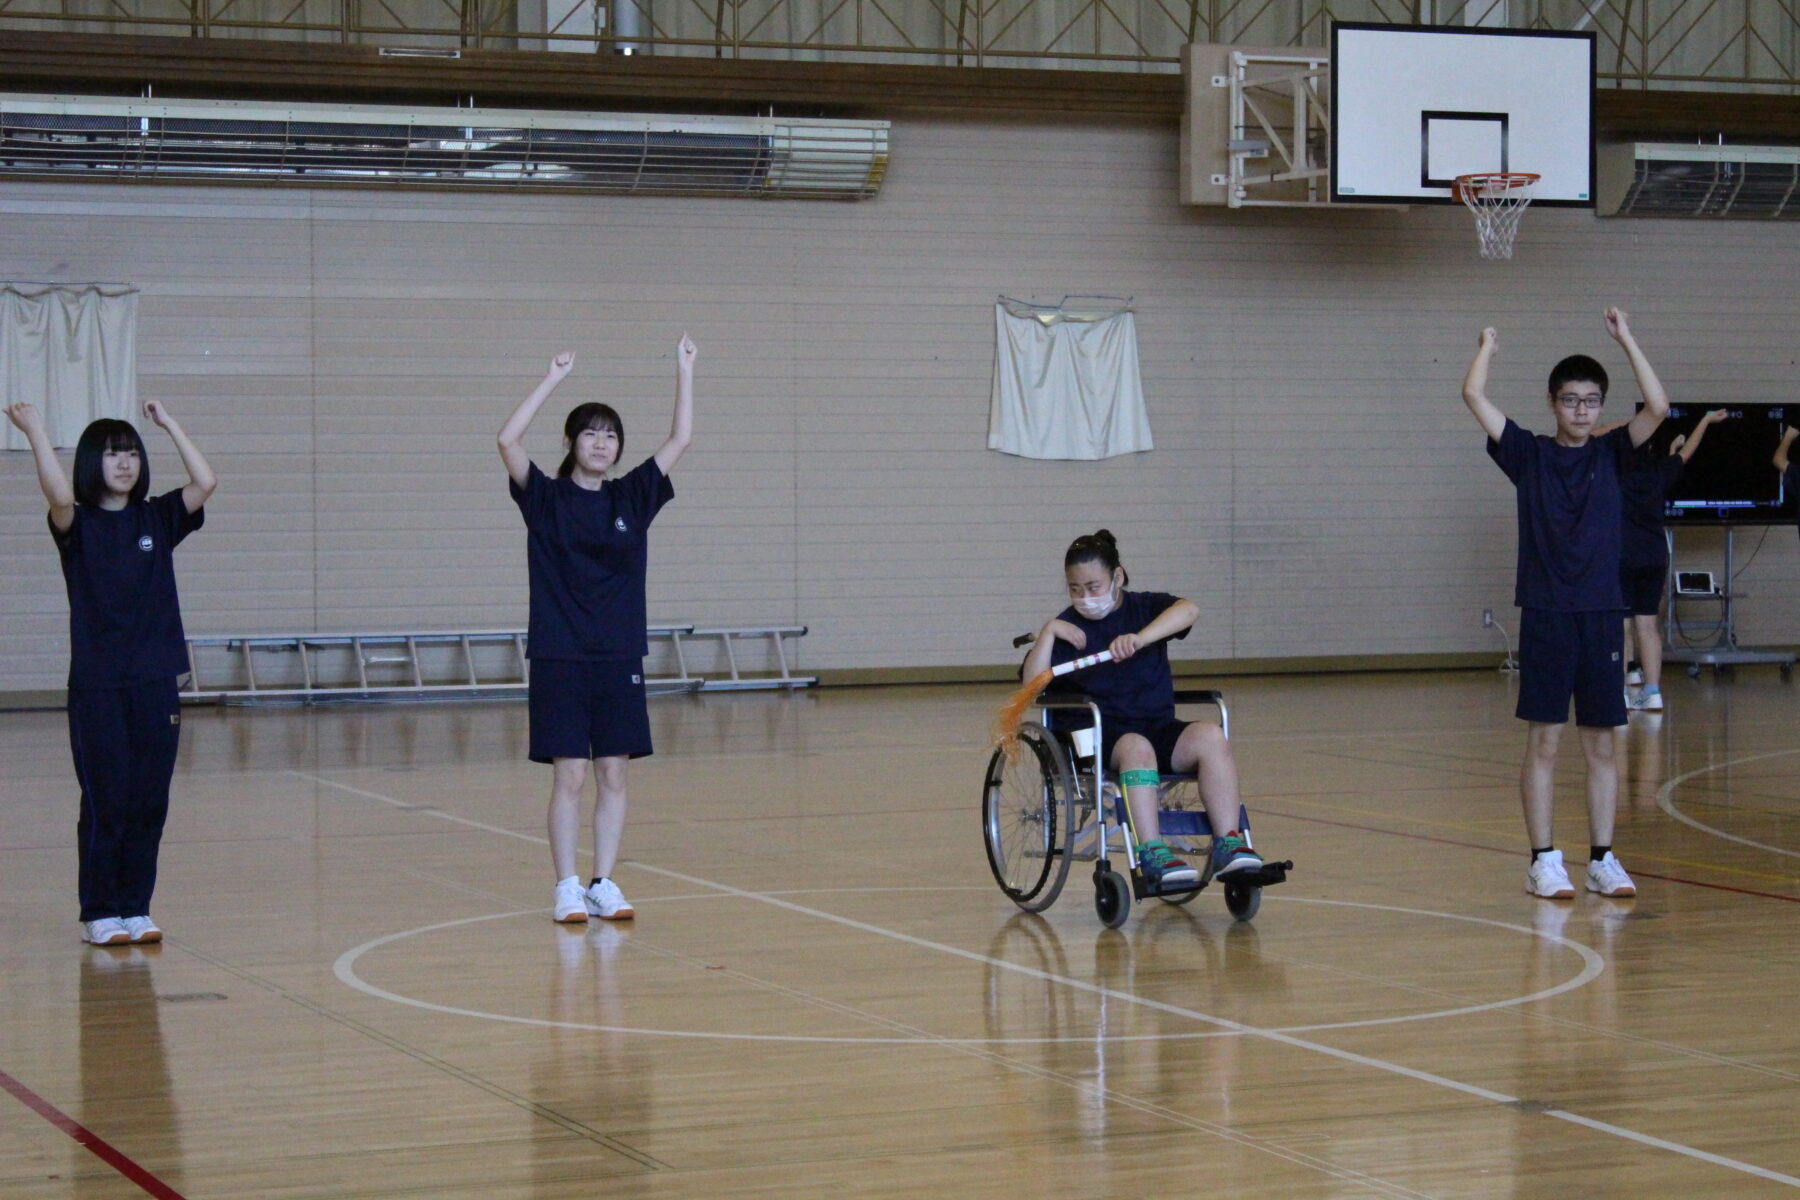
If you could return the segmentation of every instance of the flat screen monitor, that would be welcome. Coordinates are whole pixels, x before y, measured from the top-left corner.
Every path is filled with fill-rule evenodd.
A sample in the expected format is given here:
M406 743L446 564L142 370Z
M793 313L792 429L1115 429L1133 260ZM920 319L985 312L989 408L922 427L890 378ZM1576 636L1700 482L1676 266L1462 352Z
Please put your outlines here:
M1800 423L1800 404L1736 403L1719 406L1676 404L1648 443L1658 455L1669 453L1676 437L1691 434L1700 419L1711 407L1724 407L1730 415L1709 427L1700 445L1665 501L1665 524L1676 526L1711 524L1788 524L1796 522L1796 496L1784 489L1782 477L1771 461L1787 425Z

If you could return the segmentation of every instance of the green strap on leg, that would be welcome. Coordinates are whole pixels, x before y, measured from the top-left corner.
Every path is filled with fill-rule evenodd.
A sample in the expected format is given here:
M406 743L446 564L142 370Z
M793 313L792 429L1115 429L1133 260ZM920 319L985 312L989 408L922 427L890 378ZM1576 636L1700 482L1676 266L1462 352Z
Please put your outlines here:
M1156 787L1160 786L1160 773L1154 769L1132 769L1121 771L1120 776L1120 781L1123 787L1127 789L1143 786Z

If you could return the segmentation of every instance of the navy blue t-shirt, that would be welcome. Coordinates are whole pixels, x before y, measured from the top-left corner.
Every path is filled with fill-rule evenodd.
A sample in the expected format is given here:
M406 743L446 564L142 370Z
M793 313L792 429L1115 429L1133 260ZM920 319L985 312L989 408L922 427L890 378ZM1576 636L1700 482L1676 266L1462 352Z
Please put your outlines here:
M78 505L66 532L49 525L59 551L69 601L71 658L68 686L72 689L112 688L175 678L189 671L173 563L173 548L204 523L204 508L189 514L178 490L114 510Z
M1666 566L1667 544L1664 532L1665 503L1669 491L1682 474L1686 464L1678 453L1657 455L1646 446L1631 455L1621 479L1624 520L1621 552L1624 569Z
M648 654L646 601L647 531L655 515L675 495L672 484L652 457L619 478L606 480L598 490L586 490L567 478L551 479L533 463L523 489L509 479L509 492L519 507L526 526L530 591L528 658L586 661L640 659Z
M1139 649L1129 660L1093 666L1057 680L1058 690L1084 692L1098 702L1104 721L1153 721L1173 718L1175 707L1173 683L1166 640ZM1105 649L1120 635L1139 632L1156 617L1178 602L1178 597L1169 594L1123 590L1119 606L1099 621L1088 619L1071 606L1058 615L1086 635L1086 648L1079 650L1058 638L1052 654L1052 666ZM1189 630L1183 629L1172 636L1185 639Z
M1500 440L1487 440L1487 452L1517 487L1518 538L1515 606L1565 612L1623 610L1620 582L1622 507L1620 479L1625 459L1633 450L1628 426L1591 439L1579 447L1564 447L1548 436L1532 435L1508 418Z

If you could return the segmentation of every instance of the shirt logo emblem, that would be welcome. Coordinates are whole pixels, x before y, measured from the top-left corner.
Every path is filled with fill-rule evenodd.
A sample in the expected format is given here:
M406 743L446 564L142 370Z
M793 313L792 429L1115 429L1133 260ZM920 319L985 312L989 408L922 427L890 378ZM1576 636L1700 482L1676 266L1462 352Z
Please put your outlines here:
M148 552L153 549L153 538L149 535L143 535L138 541L138 547L141 551Z
M641 675L635 674L631 676L631 683L634 685L641 685L642 681Z
M615 529L621 533L628 532L627 526L622 517L615 517L614 524Z

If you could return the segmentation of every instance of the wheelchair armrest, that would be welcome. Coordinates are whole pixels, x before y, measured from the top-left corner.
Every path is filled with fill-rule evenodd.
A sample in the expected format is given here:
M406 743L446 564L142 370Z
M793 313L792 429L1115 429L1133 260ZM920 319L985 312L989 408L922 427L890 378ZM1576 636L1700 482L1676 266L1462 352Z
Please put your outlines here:
M1076 692L1059 692L1040 696L1034 703L1035 707L1048 710L1086 710L1098 715L1098 706L1096 701L1086 693Z
M1216 689L1177 689L1174 694L1175 704L1221 704L1224 698L1222 692Z

